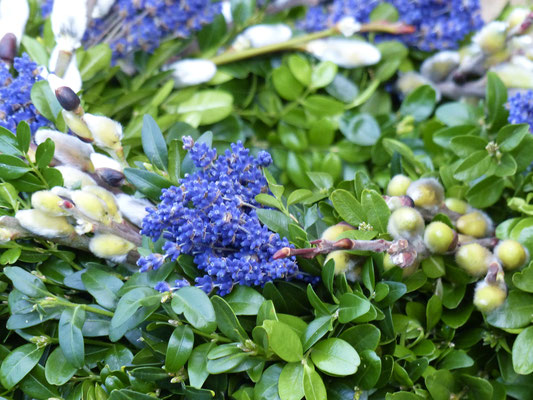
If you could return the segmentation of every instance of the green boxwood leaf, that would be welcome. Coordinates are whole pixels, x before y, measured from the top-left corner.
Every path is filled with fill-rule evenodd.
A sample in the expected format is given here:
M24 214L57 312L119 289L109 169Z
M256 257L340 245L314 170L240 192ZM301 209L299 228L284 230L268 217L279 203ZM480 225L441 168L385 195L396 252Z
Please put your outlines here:
M335 209L343 220L351 225L356 226L365 221L366 218L366 214L361 204L351 193L343 189L338 189L331 193L330 199Z
M400 113L405 116L412 115L416 121L422 121L428 118L432 114L436 104L436 92L430 85L424 85L419 87L410 93L408 95L404 100L400 108Z
M141 133L142 145L144 152L153 165L154 165L161 170L166 170L168 163L168 152L166 142L160 129L153 117L147 114L143 118L142 135Z
M44 369L41 365L37 364L29 374L19 383L18 387L29 397L39 400L47 400L51 398L61 397L56 387L49 384L46 379Z
M531 265L519 272L514 273L512 277L513 284L519 289L525 292L533 293L533 267Z
M363 146L372 146L378 141L381 131L379 126L375 119L371 115L358 113L351 111L351 112L344 113L339 122L339 128L347 140L355 144Z
M19 267L5 267L3 270L4 274L12 281L14 287L21 292L26 295L33 298L41 298L49 295L50 294L41 280L34 275L31 274Z
M213 296L211 299L215 312L217 325L220 331L229 338L235 341L245 341L248 337L248 336L242 327L237 317L229 304L225 300L218 296Z
M340 334L340 338L346 341L356 349L360 353L366 350L375 350L378 346L380 341L381 335L380 330L373 325L367 324L361 324L349 328Z
M337 74L338 69L337 65L330 61L321 62L313 68L311 79L311 89L316 89L328 86L334 79Z
M512 348L512 359L514 371L518 374L527 375L533 372L533 327L530 326L522 331L516 338Z
M274 364L268 368L264 371L259 382L255 385L253 393L254 393L253 400L280 400L278 393L278 383L282 370L282 366L279 364Z
M498 145L500 150L505 152L514 150L522 141L529 133L529 124L513 124L511 125L507 125L500 129L498 132L496 141Z
M339 322L343 323L347 323L352 321L357 318L367 313L370 309L371 305L369 301L362 295L354 293L344 293L339 299Z
M306 365L304 368L304 373L303 382L304 392L306 400L323 400L327 398L326 388L322 379L318 373L312 368Z
M6 154L0 154L0 177L3 179L15 179L19 178L29 171L30 171L30 167L22 160L18 157Z
M533 295L528 293L524 293L517 290L511 290L503 305L487 315L486 319L489 324L495 327L505 329L510 329L521 328L527 325L531 322L531 315L533 315Z
M247 286L237 286L230 294L225 297L225 299L234 311L236 315L257 315L259 309L265 300L265 298L258 292L252 288Z
M214 343L203 343L193 349L189 359L188 364L187 370L189 378L190 385L198 389L200 389L209 375L209 373L207 370L207 355L214 345Z
M31 91L31 98L32 102L38 111L47 119L53 122L55 122L59 113L61 112L62 108L54 94L51 89L49 84L47 80L42 80L33 84Z
M110 66L112 57L112 52L109 46L105 43L101 43L90 47L87 51L83 52L78 63L78 67L83 80L86 81L92 78L97 74Z
M289 363L284 366L279 377L278 388L278 393L281 400L298 400L302 399L304 395L303 382L304 367L299 361L294 363Z
M191 328L185 325L176 327L169 340L165 358L165 369L169 372L176 373L185 365L191 354L194 343L194 334Z
M487 75L486 98L487 113L489 128L492 129L497 128L503 124L507 123L509 113L505 106L507 99L507 89L505 85L495 72L488 72Z
M161 189L170 187L172 183L154 172L132 168L125 168L124 172L126 179L138 189L142 193L154 200L158 200L161 194Z
M74 375L78 369L68 362L62 351L61 347L57 347L49 356L46 362L45 369L45 376L48 383L59 386L63 385L69 381Z
M101 306L110 309L114 309L118 301L117 293L123 285L123 282L115 276L98 268L90 267L81 275L81 280L87 290Z
M479 181L466 192L466 199L470 204L472 206L478 208L485 208L490 206L497 202L503 191L505 181L501 178L493 176L482 179Z
M303 346L303 350L306 351L310 348L319 340L329 331L333 330L333 316L322 316L312 321L308 326L302 337Z
M190 286L188 287L183 287L175 292L171 303L173 311L179 314L183 313L186 320L194 327L206 333L211 333L215 331L217 326L215 311L208 296L201 289Z
M288 362L296 362L301 360L303 356L302 342L294 330L284 323L272 320L265 320L262 326L266 331L268 336L269 344L273 352L277 354L282 359Z
M330 338L319 342L312 348L311 354L311 358L316 367L326 373L335 376L345 376L355 374L360 363L360 359L358 353L350 344L343 340L338 338Z
M26 153L28 150L30 145L31 139L31 131L29 126L27 122L26 121L22 121L18 124L17 128L17 132L16 137L18 144L18 146L21 152Z
M293 54L288 57L288 65L290 70L293 75L302 85L307 86L311 83L311 75L312 71L311 66L309 62L306 58L299 54Z
M471 181L478 178L487 173L492 159L485 149L473 152L460 163L457 167L454 172L454 177L459 180L466 181Z
M110 332L109 336L112 341L117 341L128 331L134 328L151 315L159 307L162 294L149 287L144 286L135 288L129 291L121 297L118 303L113 317L111 320Z
M231 112L233 108L233 96L227 92L219 90L203 90L195 93L187 100L179 104L176 112L187 117L187 115L197 115L200 125L206 125L215 123L220 121L227 117Z
M35 344L29 343L17 348L4 358L0 367L0 382L5 388L10 389L14 387L19 382L35 367L42 355L45 349L44 347L39 348Z
M80 306L66 308L63 312L60 318L58 330L59 344L68 362L73 366L80 369L84 364L85 353L84 350L84 344L82 330L85 320L85 310Z
M381 360L379 356L372 350L365 350L360 353L361 363L360 367L358 369L356 376L358 386L365 390L368 390L374 387L379 379L381 374Z
M367 222L371 224L375 230L381 233L386 233L388 221L391 213L390 210L385 201L380 194L373 190L364 189L362 193L361 198L361 206L366 212Z

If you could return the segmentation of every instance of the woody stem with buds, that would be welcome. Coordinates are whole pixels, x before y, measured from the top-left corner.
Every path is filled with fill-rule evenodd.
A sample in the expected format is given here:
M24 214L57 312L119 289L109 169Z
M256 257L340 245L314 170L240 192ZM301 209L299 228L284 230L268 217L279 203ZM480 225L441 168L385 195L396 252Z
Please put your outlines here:
M264 46L256 48L249 48L238 52L230 50L209 59L217 65L222 65L270 53L297 48L302 45L310 41L324 38L335 35L340 33L336 27L295 37L283 42ZM392 23L384 21L382 22L373 22L366 24L362 24L359 32L382 32L392 34L404 34L413 32L413 27L402 23Z
M65 246L76 249L90 252L89 247L90 238L85 235L72 234L67 237L50 238L37 235L23 228L15 217L3 216L0 219L0 228L10 232L10 241L18 239L31 238L36 238L55 243L59 245ZM135 265L140 256L136 250L133 250L128 253L126 260L128 264ZM110 231L114 234L117 235L117 231ZM120 237L120 232L118 234Z

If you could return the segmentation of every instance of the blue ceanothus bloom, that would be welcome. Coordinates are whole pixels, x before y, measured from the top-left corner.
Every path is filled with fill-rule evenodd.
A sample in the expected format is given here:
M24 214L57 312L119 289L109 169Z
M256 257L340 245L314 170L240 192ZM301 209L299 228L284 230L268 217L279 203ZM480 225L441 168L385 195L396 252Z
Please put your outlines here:
M386 2L391 4L398 10L399 20L415 27L415 32L411 34L400 35L396 38L409 46L413 46L425 51L456 48L461 40L468 34L480 28L483 24L481 17L479 0L390 0ZM384 2L377 0L334 0L325 7L314 7L310 9L303 24L303 28L309 31L323 30L337 23L344 17L352 17L360 22L368 22L371 13L377 5Z
M509 110L509 122L515 124L525 123L529 124L531 132L533 132L533 90L527 90L529 91L520 92L514 95L509 98L508 106Z
M159 46L161 41L168 38L188 38L196 31L200 30L203 25L211 22L216 14L220 12L220 4L205 0L118 0L107 16L103 18L93 20L88 27L84 41L93 44L101 42L109 43L113 51L114 58L120 58L137 50L141 49L148 52L152 52Z
M12 75L8 65L4 63L0 63L0 126L15 132L17 125L22 121L26 121L30 126L32 134L40 127L51 124L50 122L37 111L31 100L31 91L34 84L42 79L38 65L32 61L26 53L23 56L14 60L14 68L17 72L16 77Z
M196 279L196 285L208 293L215 289L221 296L229 293L235 285L260 286L275 279L301 278L294 258L272 260L273 254L281 248L290 246L288 240L271 231L260 222L255 210L262 207L255 199L256 195L268 192L268 186L261 170L272 162L271 156L263 150L254 158L240 142L232 145L223 155L217 157L216 151L204 143L195 142L188 136L182 140L196 168L195 172L187 175L180 181L180 185L163 190L158 207L149 211L142 224L142 234L150 237L155 241L162 237L165 241L163 248L165 254L152 254L137 261L141 272L159 268L165 260L176 260L180 254L192 255L197 266L205 275ZM172 290L190 284L185 280L178 280L173 287L162 281L156 288L163 291Z

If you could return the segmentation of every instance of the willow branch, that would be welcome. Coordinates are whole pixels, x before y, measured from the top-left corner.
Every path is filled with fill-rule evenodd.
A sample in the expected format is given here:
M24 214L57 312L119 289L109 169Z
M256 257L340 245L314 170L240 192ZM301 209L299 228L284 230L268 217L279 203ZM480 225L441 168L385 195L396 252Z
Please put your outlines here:
M90 252L89 247L90 238L84 235L72 234L68 236L52 238L37 235L23 228L15 217L3 216L0 219L0 229L4 229L10 234L8 240L11 241L19 239L40 239L54 243L63 246L83 251ZM135 265L140 256L137 250L133 250L128 253L126 262L130 264Z

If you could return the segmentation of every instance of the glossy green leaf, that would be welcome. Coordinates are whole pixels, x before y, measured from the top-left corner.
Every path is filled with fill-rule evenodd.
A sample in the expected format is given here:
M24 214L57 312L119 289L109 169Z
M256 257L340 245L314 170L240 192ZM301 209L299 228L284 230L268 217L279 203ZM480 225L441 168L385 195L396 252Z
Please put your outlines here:
M273 352L277 354L282 359L288 362L296 362L301 360L303 356L302 342L296 333L286 324L278 321L270 320L265 320L262 326L267 332L269 344Z
M404 100L400 108L400 113L405 116L409 115L413 116L416 121L422 121L428 118L433 112L436 102L436 92L430 85L423 85L411 92Z
M183 367L189 358L193 349L194 339L194 334L192 330L189 326L182 325L177 327L176 328L170 337L166 353L165 362L165 368L168 372L175 373L179 371L181 367Z
M81 368L84 364L84 359L85 355L84 348L84 344L82 330L85 320L85 311L80 305L75 307L67 308L62 312L59 323L59 343L65 357L71 365L77 368Z
M202 290L195 287L185 287L175 291L172 302L172 309L179 314L183 313L186 320L194 327L206 333L212 333L216 328L216 320L215 311L208 296Z
M164 170L167 168L168 160L168 152L166 142L160 129L153 117L147 114L143 117L142 136L142 145L144 152L150 161L159 169Z
M306 400L322 400L327 398L326 388L322 379L318 373L314 369L307 366L304 366L303 386Z
M319 342L312 348L311 354L311 358L316 367L321 370L321 371L334 376L345 376L355 374L360 363L360 359L356 350L348 343L342 339L334 338L330 338Z
M265 300L265 299L260 293L253 289L249 287L245 286L237 286L225 299L234 311L236 315L257 315L260 307Z
M220 331L229 338L235 341L242 341L247 340L248 336L242 327L237 317L229 304L225 300L218 296L213 296L211 299L215 312L217 325Z
M78 369L68 362L63 353L61 347L57 347L49 356L46 362L45 368L45 372L46 380L51 384L60 386L68 382L74 375Z
M512 348L512 355L513 367L516 373L523 375L529 374L533 372L533 327L528 327L521 332L517 337Z
M44 347L39 348L34 344L28 343L17 348L4 358L0 367L0 382L5 388L10 389L14 387L19 382L36 366L44 351Z

